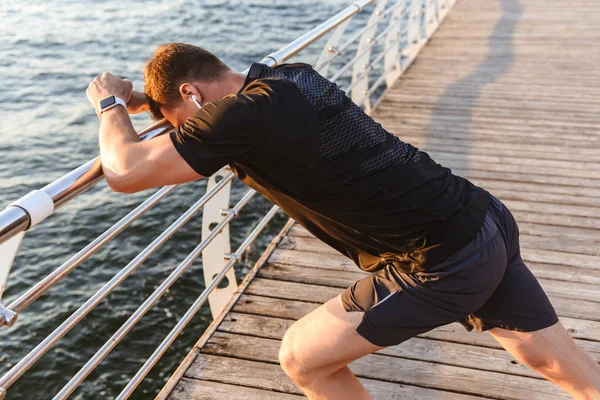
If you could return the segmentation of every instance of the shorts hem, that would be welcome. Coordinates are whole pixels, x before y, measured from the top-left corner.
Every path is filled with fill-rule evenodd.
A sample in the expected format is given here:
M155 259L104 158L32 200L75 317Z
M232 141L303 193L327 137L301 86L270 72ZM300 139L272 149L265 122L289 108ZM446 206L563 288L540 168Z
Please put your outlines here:
M342 292L341 297L342 304L346 312L364 312L367 310L364 310L350 298L350 294L349 293L351 289L352 288L348 288Z
M478 324L473 325L469 323L461 322L467 331L485 332L490 330L494 328L498 328L510 331L521 332L533 332L541 330L552 326L559 322L559 318L556 316L552 320L548 320L542 321L536 324L531 324L527 326L518 326L506 324L498 324L490 322L482 322Z

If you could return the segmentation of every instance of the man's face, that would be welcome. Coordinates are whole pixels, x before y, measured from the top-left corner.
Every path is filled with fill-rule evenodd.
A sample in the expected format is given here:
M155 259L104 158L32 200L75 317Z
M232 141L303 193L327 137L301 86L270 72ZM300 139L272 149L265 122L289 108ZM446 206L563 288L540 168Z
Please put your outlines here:
M197 106L191 101L181 101L177 104L172 106L163 106L160 110L163 115L175 128L179 128L185 121L189 117L196 113L198 110Z

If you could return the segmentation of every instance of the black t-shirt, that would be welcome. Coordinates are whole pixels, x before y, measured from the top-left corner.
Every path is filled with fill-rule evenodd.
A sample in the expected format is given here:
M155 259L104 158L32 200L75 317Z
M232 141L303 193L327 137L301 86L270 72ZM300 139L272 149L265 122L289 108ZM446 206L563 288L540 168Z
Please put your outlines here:
M321 76L307 64L286 64L273 68L255 62L252 66L242 89L237 93L207 104L170 135L176 149L195 171L208 177L228 163L238 178L284 210L287 214L319 238L353 260L363 270L373 272L390 263L404 272L426 271L456 252L473 239L483 222L489 201L489 193L431 160L428 154L390 134L356 105L333 83Z

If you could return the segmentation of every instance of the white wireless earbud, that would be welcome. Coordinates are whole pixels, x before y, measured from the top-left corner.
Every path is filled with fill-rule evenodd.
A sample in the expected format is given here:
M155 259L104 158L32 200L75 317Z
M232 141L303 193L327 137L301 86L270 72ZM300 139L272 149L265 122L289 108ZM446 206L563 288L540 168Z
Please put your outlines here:
M200 109L202 108L202 107L200 103L198 101L196 96L194 95L191 96L193 102L195 103L199 110Z

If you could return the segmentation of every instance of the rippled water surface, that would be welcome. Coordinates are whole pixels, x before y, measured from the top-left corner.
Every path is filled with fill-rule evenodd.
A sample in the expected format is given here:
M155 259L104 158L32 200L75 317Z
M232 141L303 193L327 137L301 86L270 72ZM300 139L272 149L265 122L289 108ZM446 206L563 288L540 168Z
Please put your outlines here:
M92 77L106 71L131 79L138 90L142 89L141 67L157 45L165 42L180 41L200 45L216 53L233 68L240 71L292 40L345 6L348 1L332 0L165 1L24 0L16 2L2 1L0 8L0 209L21 196L54 180L97 155L97 117L85 98L85 90ZM22 313L15 327L0 330L0 373L4 373L55 328L204 193L205 181L182 186ZM72 331L8 391L8 399L50 399L124 321L200 240L200 219L198 215L146 262L77 327ZM134 195L114 194L102 183L62 208L47 221L28 233L11 273L8 290L2 300L5 305L63 262L147 197L153 190ZM70 398L97 399L114 398L203 289L202 267L199 259L130 334ZM206 307L192 322L131 398L152 399L211 320ZM257 196L232 225L232 247L236 247L271 205ZM281 214L253 247L248 260L237 268L238 277L246 271L287 219ZM139 130L151 122L147 116L135 116L134 124ZM236 182L233 192L233 202L242 196L244 188Z

